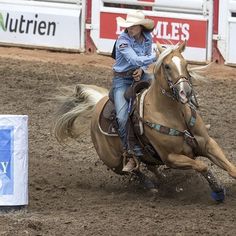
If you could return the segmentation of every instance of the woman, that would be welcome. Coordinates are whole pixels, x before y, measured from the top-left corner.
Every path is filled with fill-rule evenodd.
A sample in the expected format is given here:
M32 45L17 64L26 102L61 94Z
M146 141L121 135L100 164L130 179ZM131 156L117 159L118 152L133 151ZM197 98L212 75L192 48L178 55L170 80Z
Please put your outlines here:
M120 27L124 27L125 31L117 38L115 51L116 59L113 69L114 75L112 85L115 107L117 116L116 116L119 128L119 135L121 139L124 150L126 150L134 155L138 158L143 155L139 145L135 143L133 150L131 150L128 144L127 129L127 122L129 117L128 110L128 101L124 98L124 94L128 87L130 87L135 81L151 79L150 77L145 71L147 70L147 66L156 61L156 53L152 53L152 41L151 32L154 27L154 22L150 19L146 19L142 11L138 10L132 10L129 14L128 12L126 19L119 17L117 19L117 23ZM135 163L132 157L124 167L122 171L132 171L135 167Z

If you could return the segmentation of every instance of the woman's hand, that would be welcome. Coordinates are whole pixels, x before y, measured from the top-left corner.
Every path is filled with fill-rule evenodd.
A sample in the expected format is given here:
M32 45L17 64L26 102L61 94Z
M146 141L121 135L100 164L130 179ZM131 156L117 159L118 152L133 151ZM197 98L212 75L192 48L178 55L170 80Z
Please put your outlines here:
M142 68L140 68L136 69L133 73L133 75L132 75L134 80L137 81L139 81L140 80L143 73L143 72Z

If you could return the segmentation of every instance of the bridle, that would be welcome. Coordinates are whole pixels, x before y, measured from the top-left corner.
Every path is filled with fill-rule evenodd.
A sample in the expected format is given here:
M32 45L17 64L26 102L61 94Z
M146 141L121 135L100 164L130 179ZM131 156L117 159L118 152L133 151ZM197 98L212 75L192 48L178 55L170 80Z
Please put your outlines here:
M171 92L166 91L162 86L161 89L162 94L163 94L173 99L174 100L179 101L179 98L177 86L182 83L187 83L191 88L191 93L189 95L190 98L192 94L192 78L189 74L189 77L183 76L185 75L180 75L176 78L173 80L177 82L173 82L172 78L168 74L163 64L164 77L167 82L168 85L171 91Z

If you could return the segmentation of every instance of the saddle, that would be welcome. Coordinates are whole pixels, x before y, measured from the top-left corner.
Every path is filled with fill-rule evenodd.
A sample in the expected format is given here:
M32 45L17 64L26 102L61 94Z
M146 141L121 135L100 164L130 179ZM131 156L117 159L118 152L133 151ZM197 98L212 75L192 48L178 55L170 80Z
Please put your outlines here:
M104 134L110 136L118 136L118 125L116 119L116 113L112 93L110 90L109 95L109 99L104 106L99 118L99 124L100 128L103 133ZM132 115L134 110L136 106L135 107L136 101L136 94L137 94L148 88L150 86L150 82L149 80L147 81L139 81L135 83L134 84L134 85L129 87L125 93L124 96L126 100L132 103L131 106L129 113L131 117ZM136 119L131 119L136 121L135 122L135 127L139 126L138 123L140 122Z

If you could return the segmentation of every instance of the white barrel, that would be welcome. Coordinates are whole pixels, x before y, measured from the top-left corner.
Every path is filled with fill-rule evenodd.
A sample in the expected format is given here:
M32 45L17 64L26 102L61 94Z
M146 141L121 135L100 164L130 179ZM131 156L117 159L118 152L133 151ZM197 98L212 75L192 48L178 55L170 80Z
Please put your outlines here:
M6 206L6 207L13 206L23 206L28 205L28 116L24 115L0 115L0 208Z

